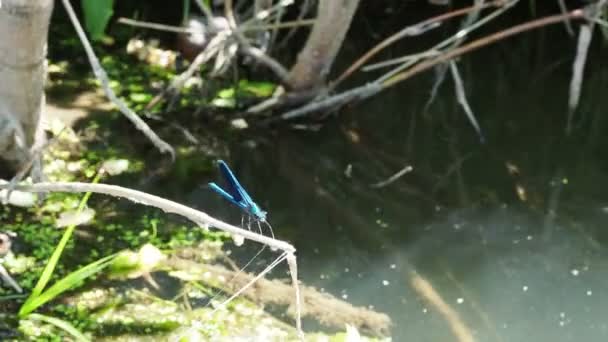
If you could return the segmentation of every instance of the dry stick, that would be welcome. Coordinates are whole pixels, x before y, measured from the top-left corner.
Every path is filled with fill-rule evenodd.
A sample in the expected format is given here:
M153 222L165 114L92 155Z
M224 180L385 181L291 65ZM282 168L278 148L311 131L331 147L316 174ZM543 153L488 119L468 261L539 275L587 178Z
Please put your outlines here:
M100 183L94 184L78 182L43 182L29 185L16 185L14 189L22 191L41 193L46 192L60 192L79 193L86 192L99 193L121 198L125 198L134 202L158 208L168 213L174 213L187 218L193 222L200 225L208 225L230 233L239 235L250 240L290 253L294 253L295 249L292 245L286 242L268 237L234 226L212 217L205 213L175 202L153 195L143 192L114 185ZM8 188L8 184L0 185L0 189Z
M327 98L317 102L313 102L285 113L279 116L273 117L267 120L266 123L268 123L280 120L288 120L309 114L310 113L332 107L338 107L355 100L361 100L367 98L376 94L383 90L383 86L380 84L372 82L367 84L344 92Z
M564 22L565 28L568 34L572 37L574 36L574 31L570 22L570 20L565 20ZM566 13L567 11L567 7L564 0L557 0L560 10L562 13Z
M247 44L242 46L241 52L255 59L256 61L270 69L278 78L280 83L286 86L290 85L289 84L288 79L289 72L283 66L283 65L265 53L260 49Z
M438 64L443 63L454 58L512 36L518 34L534 29L562 22L567 19L577 19L584 18L584 11L581 9L577 9L570 12L546 17L515 26L506 30L481 38L463 46L450 51L445 54L431 60L420 63L408 70L396 75L382 83L383 87L387 88L429 69Z
M302 19L302 20L282 22L278 23L262 25L249 25L245 27L242 27L239 29L241 32L256 31L271 29L284 29L289 28L294 29L300 27L307 26L311 26L316 23L316 19Z
M461 319L456 311L446 303L438 292L434 288L430 282L416 273L412 273L411 278L411 284L415 291L431 304L432 306L436 308L441 315L445 319L456 338L460 342L474 342L475 340L471 331Z
M199 33L199 30L188 28L154 23L135 20L128 18L122 17L117 20L118 24L119 23L131 26L162 31L178 33L196 34Z
M109 79L105 71L101 66L99 61L95 54L91 45L87 38L69 1L70 0L63 0L64 6L85 49L86 53L95 75L100 82L103 89L106 95L112 103L114 103L117 107L135 126L138 129L163 153L167 152L171 155L172 161L175 157L175 151L168 143L163 140L133 111L120 99L116 95L109 86Z
M311 1L309 0L304 0L300 8L300 11L298 17L296 18L296 22L303 22L307 20L303 18L309 12L311 5L310 7ZM297 28L295 27L294 27L287 33L277 45L279 49L285 46L286 44L292 37L295 33Z
M21 168L11 180L10 185L7 192L5 197L0 201L0 203L5 204L9 201L11 195L15 185L21 181L27 174L33 165L43 152L57 140L66 128L67 127L63 127L60 132L51 139L41 146L36 147L31 151L31 155L29 159Z
M449 63L449 67L452 75L455 86L457 101L460 105L464 111L471 124L480 138L480 142L484 144L485 138L479 124L468 102L465 91L463 82L459 72L455 61L451 60Z
M208 24L213 28L213 14L211 11L205 4L202 0L195 0L195 2L199 8L203 13L207 19Z
M0 264L0 279L5 283L11 286L16 292L21 293L24 291L22 289L18 284L10 275L3 265Z
M465 111L471 122L475 124L482 143L484 142L478 125L476 125L476 120L466 98L466 92L458 71L455 61L450 61L449 66L455 86L455 91L459 102ZM444 82L448 67L445 65L440 65L435 70L435 80L430 92L429 97L424 107L424 113L427 113L434 101L441 86ZM477 20L479 16L482 9L470 12L467 16L461 23L458 33L463 32L470 31L470 28L478 24ZM464 41L467 35L465 34L460 37L456 40L452 42L446 50L451 50L461 45ZM486 0L474 0L475 5L483 5ZM505 3L504 9L509 9L508 3ZM493 13L498 17L500 10ZM487 22L487 18L493 15L488 16L482 20Z
M580 98L583 79L584 69L586 63L588 50L591 42L595 21L594 19L598 19L602 14L602 9L608 1L606 0L602 0L594 5L590 5L585 9L588 13L587 18L590 22L581 26L579 33L577 47L576 57L573 63L573 69L569 92L568 109L568 116L566 128L566 134L571 134L573 116L578 106Z
M439 15L407 27L403 29L382 41L369 51L362 56L345 71L330 85L330 89L333 89L340 83L350 76L369 60L385 48L406 37L420 34L427 31L423 29L426 28L433 29L435 24L439 24L445 20L464 15L470 12L492 7L501 7L505 2L505 0L498 0L478 6L472 6Z
M591 42L594 24L593 22L585 25L581 25L579 32L578 39L576 56L572 66L572 76L569 89L568 110L568 115L566 127L566 132L569 136L572 130L573 120L574 114L578 106L580 99L583 80L584 69L586 64L588 50Z
M199 30L189 28L142 21L122 17L117 20L118 23L136 27L168 32L191 34L195 34L199 33ZM264 25L253 25L238 29L242 32L257 31L271 29L282 29L313 25L316 21L313 19L309 20L293 21Z
M265 45L264 51L271 51L274 44L275 44L278 33L278 30L275 26L275 28L271 29L270 36L267 42L265 42L266 46ZM282 6L277 12L277 14L274 20L273 24L280 24L283 17L285 13L285 10ZM254 11L254 17L257 17L260 11ZM270 5L272 5L272 1L270 1Z
M379 188L384 187L394 182L401 177L407 173L411 172L414 168L410 165L407 165L399 171L391 176L387 179L370 185L370 187L375 188Z
M450 281L452 281L456 287L460 290L464 297L468 298L467 302L468 302L471 307L482 320L487 329L493 334L496 342L502 342L503 340L489 316L483 309L481 306L474 298L465 287L446 266L442 262L442 266L446 269L446 275Z
M290 271L291 279L294 286L295 295L296 299L296 327L300 339L304 341L304 336L301 323L301 316L302 308L300 290L298 285L298 280L297 261L295 255L292 253L287 253L287 261Z

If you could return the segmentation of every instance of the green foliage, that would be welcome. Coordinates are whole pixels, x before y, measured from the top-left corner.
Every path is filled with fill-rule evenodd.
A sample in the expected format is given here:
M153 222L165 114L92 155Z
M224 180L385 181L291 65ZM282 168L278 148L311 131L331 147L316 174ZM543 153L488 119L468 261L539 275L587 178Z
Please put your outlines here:
M100 40L103 36L109 21L113 14L114 0L82 0L82 6L84 14L85 26L90 35L92 40Z

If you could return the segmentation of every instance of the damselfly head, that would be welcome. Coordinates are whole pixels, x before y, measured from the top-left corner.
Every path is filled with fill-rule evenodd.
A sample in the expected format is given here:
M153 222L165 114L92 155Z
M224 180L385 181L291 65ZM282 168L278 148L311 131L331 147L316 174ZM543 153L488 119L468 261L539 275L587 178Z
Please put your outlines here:
M252 209L251 212L258 220L263 222L266 221L267 213L268 212L261 210L256 204L255 206L250 209Z
M262 222L266 221L267 212L262 210L256 203L252 202L251 202L249 206L248 211L255 219Z

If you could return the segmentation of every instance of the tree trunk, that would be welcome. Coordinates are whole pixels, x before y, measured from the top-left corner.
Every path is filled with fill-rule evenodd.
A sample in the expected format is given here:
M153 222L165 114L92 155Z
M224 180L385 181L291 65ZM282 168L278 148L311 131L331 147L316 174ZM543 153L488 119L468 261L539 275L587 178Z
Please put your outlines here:
M31 151L43 143L43 133L41 127L41 115L44 104L44 86L46 75L46 53L48 29L51 14L53 7L53 0L0 0L0 157L11 164L12 168L17 169L31 158Z
M289 77L289 84L294 92L316 90L323 86L329 73L335 58L340 49L351 22L359 3L359 0L319 0L318 5L316 21L309 36L305 46L298 56L296 64L292 67Z

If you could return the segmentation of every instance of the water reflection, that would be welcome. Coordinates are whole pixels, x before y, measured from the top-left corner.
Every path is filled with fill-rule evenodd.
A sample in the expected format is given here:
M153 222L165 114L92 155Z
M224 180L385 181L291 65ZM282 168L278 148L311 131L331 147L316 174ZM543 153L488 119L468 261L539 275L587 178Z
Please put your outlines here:
M473 339L477 341L600 341L608 339L608 257L606 250L606 195L605 120L602 108L608 108L605 54L598 46L591 53L583 99L572 137L564 136L570 66L561 57L566 50L570 59L575 51L567 40L560 55L553 54L562 33L550 30L482 51L459 62L469 99L489 143L481 145L456 101L451 84L443 86L435 103L422 113L433 78L420 77L358 106L317 132L296 131L275 133L253 150L246 143L232 148L231 164L251 193L268 212L277 236L292 242L297 246L302 280L360 306L368 306L389 314L394 322L394 340L445 341ZM191 202L213 203L210 212L232 215L201 188L191 194ZM370 187L408 165L414 170L383 188Z

